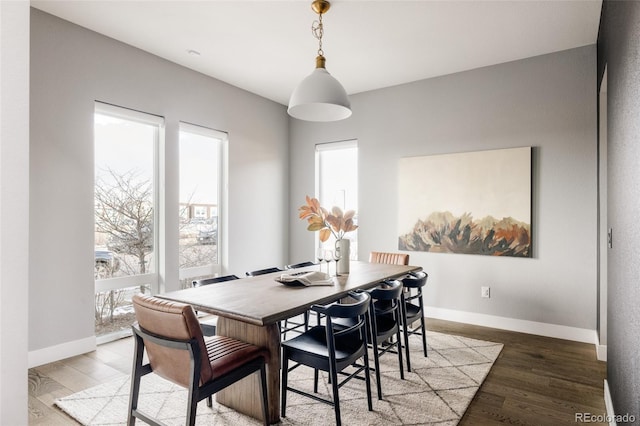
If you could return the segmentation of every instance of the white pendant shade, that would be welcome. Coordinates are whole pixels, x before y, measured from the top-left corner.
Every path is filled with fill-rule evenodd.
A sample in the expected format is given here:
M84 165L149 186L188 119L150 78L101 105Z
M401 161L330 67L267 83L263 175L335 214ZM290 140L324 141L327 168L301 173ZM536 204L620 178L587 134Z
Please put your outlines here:
M290 98L288 110L289 115L295 118L308 121L316 121L321 122L342 120L348 118L352 114L350 102L346 92L342 85L323 67L318 67L297 86Z

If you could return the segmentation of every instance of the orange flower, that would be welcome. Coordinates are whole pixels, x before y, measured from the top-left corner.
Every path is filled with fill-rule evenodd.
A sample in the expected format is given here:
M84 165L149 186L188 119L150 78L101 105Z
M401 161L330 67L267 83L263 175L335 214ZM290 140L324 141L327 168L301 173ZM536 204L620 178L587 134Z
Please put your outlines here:
M319 238L321 242L325 242L332 234L338 240L342 239L346 233L356 230L359 227L352 222L355 215L355 211L351 210L344 212L337 206L332 207L331 212L321 206L317 199L306 196L306 204L299 208L299 219L307 219L308 225L307 230L314 232L319 230Z

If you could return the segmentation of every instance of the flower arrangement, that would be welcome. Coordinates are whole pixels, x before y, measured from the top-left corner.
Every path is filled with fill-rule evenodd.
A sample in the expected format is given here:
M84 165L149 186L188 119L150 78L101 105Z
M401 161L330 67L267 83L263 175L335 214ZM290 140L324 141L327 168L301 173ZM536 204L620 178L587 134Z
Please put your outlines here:
M307 230L314 232L319 230L319 238L321 242L327 241L332 234L336 240L341 240L347 232L355 231L359 227L353 223L353 218L355 214L355 210L349 210L344 212L337 206L332 207L330 213L326 208L322 207L317 199L306 196L306 204L299 207L299 219L307 219L308 225Z

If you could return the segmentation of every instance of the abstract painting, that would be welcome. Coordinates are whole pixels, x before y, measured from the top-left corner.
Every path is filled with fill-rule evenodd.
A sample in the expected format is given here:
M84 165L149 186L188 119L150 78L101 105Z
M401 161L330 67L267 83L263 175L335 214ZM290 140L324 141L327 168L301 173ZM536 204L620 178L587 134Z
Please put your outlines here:
M503 256L531 257L531 147L505 149L405 158L399 159L399 239L398 246L399 250Z

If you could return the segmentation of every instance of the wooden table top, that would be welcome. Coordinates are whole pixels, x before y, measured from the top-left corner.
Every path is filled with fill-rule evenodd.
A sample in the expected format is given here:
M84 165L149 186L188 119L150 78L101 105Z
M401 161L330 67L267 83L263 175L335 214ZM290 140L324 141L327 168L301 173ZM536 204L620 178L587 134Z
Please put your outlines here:
M371 263L359 261L350 261L350 274L334 278L334 286L290 287L275 281L281 274L309 270L318 270L318 266L245 278L193 288L175 291L157 295L157 297L189 304L197 310L261 326L272 324L304 312L313 304L324 304L332 302L344 296L351 290L371 288L384 279L401 277L412 271L420 271L422 267Z

